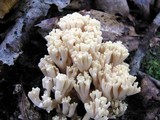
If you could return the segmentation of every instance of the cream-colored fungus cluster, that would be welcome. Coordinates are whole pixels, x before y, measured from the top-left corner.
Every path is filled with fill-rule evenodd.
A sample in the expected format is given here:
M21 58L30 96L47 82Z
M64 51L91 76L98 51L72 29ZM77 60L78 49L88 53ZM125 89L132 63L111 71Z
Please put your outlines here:
M81 119L86 120L91 118L97 120L105 120L109 118L114 118L123 115L127 108L127 104L123 101L126 97L140 92L137 81L135 83L136 77L129 74L129 65L123 62L127 57L129 55L128 51L125 47L121 42L114 42L116 43L108 42L102 43L102 34L100 30L100 22L95 19L90 18L90 16L83 16L78 13L73 13L66 16L60 19L58 23L59 29L54 29L46 36L48 51L49 55L46 55L40 60L39 67L45 76L42 80L42 85L45 90L43 95L39 98L40 92L40 88L34 88L27 94L36 107L42 108L49 112L55 109L63 115L53 117L53 120L63 119L64 120L68 117L72 118L75 114L77 105L80 100L84 103L84 107L86 111L86 115ZM54 96L50 96L52 91Z

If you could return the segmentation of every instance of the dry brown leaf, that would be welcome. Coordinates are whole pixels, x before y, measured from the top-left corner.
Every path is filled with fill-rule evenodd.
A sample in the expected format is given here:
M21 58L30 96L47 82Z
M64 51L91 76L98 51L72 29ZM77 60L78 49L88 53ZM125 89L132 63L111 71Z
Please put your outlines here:
M140 94L142 98L143 107L146 109L144 109L145 115L144 120L159 120L160 116L158 115L160 110L160 106L159 108L160 102L160 95L159 97L160 92L158 88L155 84L155 79L142 72L139 71L139 75L144 78L142 79L141 84L141 90Z
M34 110L31 106L29 101L25 93L24 94L24 90L21 97L22 98L18 98L20 99L19 106L21 114L19 117L21 117L21 119L26 120L40 120L41 117L40 117L39 113Z
M58 17L54 17L52 18L43 20L38 24L34 26L40 27L41 28L37 31L44 37L54 28L55 28L57 23L59 19Z
M2 19L5 15L6 14L10 11L10 9L19 1L17 0L0 0L0 18Z
M44 30L51 30L56 26L56 22L57 23L59 18L58 17L54 17L52 18L43 20L38 24L34 26L37 26Z
M108 13L95 10L92 10L88 11L82 11L82 13L86 15L87 14L89 14L91 17L96 19L100 21L101 23L101 31L105 33L106 32L110 34L110 33L114 35L113 38L114 40L115 36L117 36L122 35L124 27L125 26L121 23L120 23L116 20L118 17L114 15Z
M140 39L139 36L123 36L125 37L121 37L115 40L116 41L122 41L122 43L126 46L129 51L129 52L134 51L138 49L140 43Z
M153 80L149 80L152 79L147 76L146 76L142 79L141 84L141 93L140 93L143 97L143 103L144 107L147 107L154 103L155 101L159 101L160 103L160 97L157 95L160 93L158 89L154 84L152 81Z
M117 20L115 19L119 18L115 16L107 13L94 10L92 10L91 13L91 17L93 17L100 21L101 23L101 30L104 32L109 32L117 35L121 35L123 33L124 25L121 23L117 22Z
M102 32L106 32L114 34L116 36L121 36L123 34L131 35L132 36L137 36L137 33L136 35L134 27L126 25L125 25L122 23L117 21L118 16L115 16L115 15L104 12L99 11L95 10L92 10L88 11L81 11L81 13L87 15L85 14L89 14L91 17L96 19L100 21L101 23L101 30Z
M124 16L128 16L129 12L129 8L126 0L95 0L95 4L97 9L100 9L104 11L108 12L112 14L114 14L118 13Z
M26 120L40 120L41 118L40 114L34 110L31 106L29 101L27 97L21 84L17 84L15 85L15 89L13 93L13 94L17 94L18 96L18 103L19 101L18 105L20 112L19 119Z
M24 13L24 14L17 19L15 24L11 30L7 33L5 38L1 44L0 45L0 62L1 60L3 64L12 65L14 64L14 62L22 52L21 46L22 48L23 41L27 40L29 30L30 30L33 25L34 27L35 22L39 19L47 15L48 11L50 7L49 5L45 3L40 0L27 0L26 3L28 4L24 4L22 1L19 7L24 9L20 9L20 11ZM17 13L18 15L18 12Z

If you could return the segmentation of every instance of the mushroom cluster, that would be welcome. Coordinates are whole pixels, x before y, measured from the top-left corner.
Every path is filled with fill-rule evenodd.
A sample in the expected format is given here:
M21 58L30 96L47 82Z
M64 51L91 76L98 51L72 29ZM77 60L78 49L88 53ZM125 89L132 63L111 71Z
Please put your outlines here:
M28 96L35 106L46 110L48 113L54 109L56 109L59 115L61 112L62 116L56 116L52 118L56 120L61 119L72 118L75 114L79 101L83 102L86 113L83 118L83 120L88 120L91 118L97 120L106 120L109 118L114 118L123 115L127 108L127 104L123 101L126 97L140 92L140 88L137 82L135 82L136 79L137 78L129 74L129 65L123 61L127 58L128 54L129 55L128 51L125 47L121 42L117 42L113 43L111 41L103 43L100 22L94 19L87 15L83 16L78 13L72 13L74 14L69 14L60 19L58 23L59 29L54 29L45 37L47 41L48 55L46 55L40 60L39 67L45 76L42 80L42 85L45 90L42 96L40 98L40 88L37 87L32 89L28 94Z

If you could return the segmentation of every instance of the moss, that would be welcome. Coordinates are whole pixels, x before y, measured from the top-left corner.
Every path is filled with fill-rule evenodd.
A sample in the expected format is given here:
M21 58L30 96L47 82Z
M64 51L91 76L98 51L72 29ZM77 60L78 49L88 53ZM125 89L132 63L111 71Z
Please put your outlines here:
M160 80L160 46L159 47L151 48L153 49L149 50L149 53L148 51L143 61L142 67L145 72L151 76L159 80Z

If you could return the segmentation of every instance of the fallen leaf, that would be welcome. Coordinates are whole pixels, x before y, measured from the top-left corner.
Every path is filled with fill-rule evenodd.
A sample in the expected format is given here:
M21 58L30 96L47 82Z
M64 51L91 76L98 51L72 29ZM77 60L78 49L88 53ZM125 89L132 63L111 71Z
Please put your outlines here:
M142 79L141 84L141 92L140 93L143 98L143 105L144 107L148 107L152 105L153 104L155 103L153 102L159 101L160 103L160 99L159 92L160 94L159 90L150 79L152 79L147 76L146 76Z
M81 11L82 14L87 15L87 14L91 16L91 17L96 19L100 21L101 23L101 31L104 32L111 33L116 36L122 35L124 27L122 23L120 23L116 20L118 17L114 15L107 13L95 10L91 10L89 11Z
M81 11L80 13L84 15L90 15L91 17L96 19L100 21L101 23L101 28L103 40L104 42L107 41L122 41L127 47L129 51L132 51L137 49L139 45L139 36L137 35L133 26L126 25L121 22L117 21L118 17L119 16L115 16L115 15L104 12L99 11L95 10L92 10L88 11Z
M12 65L14 64L14 60L23 52L20 49L21 45L20 47L20 36L22 35L22 31L23 25L24 25L22 20L20 20L22 19L18 20L16 24L15 24L13 29L6 34L6 36L4 40L0 45L0 61L4 62L2 63L5 64Z
M41 28L37 30L39 31L38 32L44 37L54 28L55 28L57 23L59 19L58 17L54 17L52 18L43 20L38 24L34 26L39 27Z
M122 35L124 27L125 26L121 23L117 22L117 20L115 19L119 18L115 16L108 13L98 11L92 10L90 15L101 22L101 31L106 32L112 33L118 36L118 35Z
M101 31L103 32L107 32L115 35L116 36L121 36L122 34L126 34L132 36L137 36L136 32L135 31L134 27L126 25L121 22L118 22L117 20L118 18L119 17L112 14L105 12L103 12L95 10L91 10L89 11L81 11L82 14L87 15L87 14L91 16L91 17L96 19L100 21L101 23Z
M108 12L112 14L114 14L118 13L124 16L128 16L129 12L129 8L126 0L95 0L95 4L96 8L102 10L106 12Z
M24 11L24 13L21 17L17 19L15 24L11 30L7 33L5 38L1 44L0 45L0 61L4 62L3 63L3 64L12 65L14 64L14 62L22 52L21 47L22 47L22 43L28 36L27 32L29 31L32 26L34 26L35 21L43 16L45 16L47 14L48 10L50 7L49 5L41 2L41 0L30 0L26 2L27 4L22 3L21 6L22 8L22 5L24 9L21 11Z
M23 88L21 84L16 84L15 87L14 94L17 94L18 96L18 103L19 101L18 106L21 114L19 115L19 119L26 120L40 120L41 118L39 113L34 110L31 106L27 96L26 95Z
M152 108L149 108L145 111L147 111L145 116L144 120L159 120L160 118L160 113L159 115L160 108L158 104L157 106L156 106Z
M123 36L119 38L117 40L117 38L113 41L122 41L122 43L126 46L129 51L129 52L137 50L139 46L140 42L140 37L138 36Z
M13 6L19 1L17 0L1 0L0 3L0 18L2 19L5 15L6 14L10 11Z
M44 30L51 30L55 27L57 22L58 22L59 18L57 17L53 17L53 18L42 20L39 24L35 25L35 26L39 27Z

